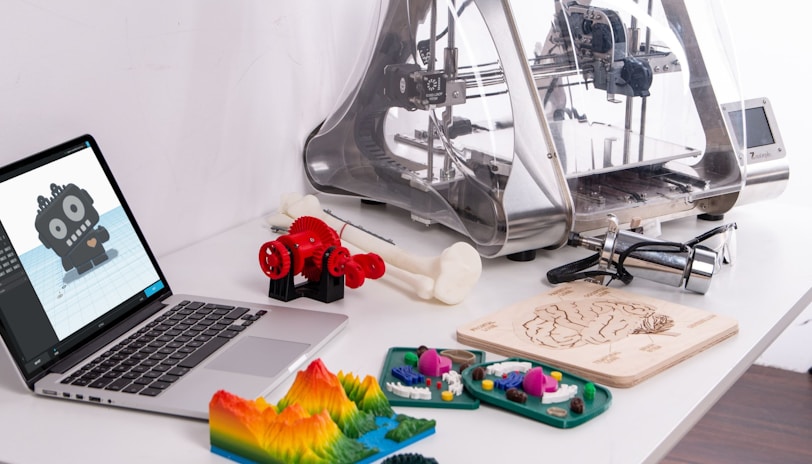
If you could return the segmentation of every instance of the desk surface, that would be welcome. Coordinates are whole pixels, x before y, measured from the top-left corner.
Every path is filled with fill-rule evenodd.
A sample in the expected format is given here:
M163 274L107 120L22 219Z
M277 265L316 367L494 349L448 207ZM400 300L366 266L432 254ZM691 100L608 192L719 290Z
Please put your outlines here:
M741 324L739 334L629 389L612 388L613 404L604 414L574 429L561 430L484 404L477 410L447 410L428 408L395 408L401 412L438 421L435 434L403 450L437 458L440 463L517 459L529 452L552 462L655 462L665 455L804 308L793 306L812 284L812 250L795 237L807 225L803 215L776 202L736 207L724 220L738 222L737 261L714 276L709 293L702 295L638 279L625 289L734 317ZM552 252L541 252L533 262L512 262L504 258L484 260L481 281L461 305L450 306L409 296L386 278L368 282L358 289L347 289L344 299L327 305L303 298L287 303L271 302L266 293L268 284L255 259L259 246L274 236L261 218L161 258L161 264L174 291L345 313L350 316L350 325L319 354L330 370L378 376L389 347L421 345L463 348L454 335L459 325L550 288L545 276L549 268L587 256L586 249L565 248ZM231 462L210 452L207 422L34 396L23 386L6 357L0 356L0 462L21 463L62 462ZM390 238L416 254L432 256L460 238L447 230L412 223L402 211L365 205L349 199L329 199L323 204L351 221ZM663 224L663 238L683 241L717 225L689 218ZM290 385L290 379L267 397L272 402L278 401ZM488 353L488 361L502 358Z

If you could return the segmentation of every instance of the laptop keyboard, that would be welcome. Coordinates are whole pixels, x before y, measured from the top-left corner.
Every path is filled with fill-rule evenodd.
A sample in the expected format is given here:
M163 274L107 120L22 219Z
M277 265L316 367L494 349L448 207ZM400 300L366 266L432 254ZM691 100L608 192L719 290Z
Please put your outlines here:
M0 294L10 290L22 282L26 282L26 275L22 268L18 258L7 235L0 225Z
M262 316L267 311L193 301L183 301L120 343L108 350L62 381L62 383L134 394L156 396L172 386L180 378Z

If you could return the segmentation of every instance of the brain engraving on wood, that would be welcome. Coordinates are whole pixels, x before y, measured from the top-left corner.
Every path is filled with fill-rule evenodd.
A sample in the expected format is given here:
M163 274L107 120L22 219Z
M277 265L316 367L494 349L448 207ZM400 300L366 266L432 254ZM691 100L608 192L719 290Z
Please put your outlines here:
M668 316L656 313L656 308L646 304L625 301L591 300L590 299L548 304L536 307L533 312L534 317L521 325L524 335L532 342L543 347L556 349L573 348L588 345L598 345L620 341L634 334L663 334L673 327L674 321Z

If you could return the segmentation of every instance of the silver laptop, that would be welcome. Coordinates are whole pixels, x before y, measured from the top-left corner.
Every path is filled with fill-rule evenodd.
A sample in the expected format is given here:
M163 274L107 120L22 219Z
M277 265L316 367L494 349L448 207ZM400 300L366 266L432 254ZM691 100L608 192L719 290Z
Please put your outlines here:
M348 323L346 315L172 293L94 139L87 134L0 169L0 332L7 351L28 388L37 394L78 402L114 406L207 419L209 402L215 391L223 389L249 399L265 395L298 368Z

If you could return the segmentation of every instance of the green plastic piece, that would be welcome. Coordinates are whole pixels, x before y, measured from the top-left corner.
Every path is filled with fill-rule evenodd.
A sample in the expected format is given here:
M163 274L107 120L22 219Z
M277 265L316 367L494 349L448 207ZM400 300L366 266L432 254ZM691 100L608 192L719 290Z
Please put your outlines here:
M595 396L596 391L596 387L595 386L592 382L588 382L584 387L584 395L583 395L585 400L593 400Z
M610 407L612 398L611 392L604 387L595 384L585 379L568 373L560 369L530 360L521 358L510 358L505 360L472 365L463 371L462 376L465 389L473 395L483 401L558 428L571 428L586 422L599 415ZM584 412L579 414L570 411L570 400L554 403L544 404L539 397L528 395L526 403L519 403L508 400L504 391L495 387L490 391L482 389L482 380L473 380L472 375L473 370L480 365L484 368L492 364L496 364L504 362L529 362L533 367L540 366L547 375L555 369L563 374L559 384L577 385L578 389L577 397L584 398ZM585 398L587 385L591 385L594 390L592 399ZM565 417L559 417L548 412L552 408L552 412L561 413L562 409L566 413ZM496 381L499 377L486 374L485 379Z
M404 362L406 365L413 366L417 366L419 358L415 352L409 352L404 355Z
M392 369L399 366L409 365L406 359L412 355L416 357L417 347L393 347L388 350L381 374L378 378L382 390L392 406L424 407L458 409L474 409L479 408L480 400L464 390L462 394L449 401L445 401L441 397L442 390L436 388L437 381L442 381L441 377L426 376L432 380L430 387L432 395L431 399L412 399L399 396L387 390L386 386L387 382L404 384L391 374ZM477 363L483 362L485 358L484 352L476 350L464 350L473 354ZM452 369L458 370L460 365L452 360ZM438 354L446 349L440 348L435 348ZM426 387L423 383L417 386ZM444 387L447 382L443 382Z

